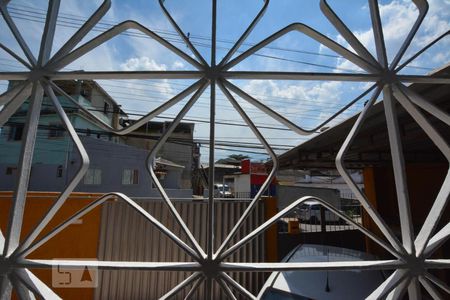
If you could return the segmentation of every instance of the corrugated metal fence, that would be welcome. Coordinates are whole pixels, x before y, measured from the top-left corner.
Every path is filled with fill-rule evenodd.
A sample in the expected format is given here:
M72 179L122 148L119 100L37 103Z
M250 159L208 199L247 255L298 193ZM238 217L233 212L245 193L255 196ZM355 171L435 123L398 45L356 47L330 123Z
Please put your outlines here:
M102 222L100 236L99 260L168 262L173 261L191 261L187 254L128 206L119 202L105 203L102 213ZM181 272L158 272L121 270L115 271L105 270L99 272L99 287L96 292L96 299L156 299L187 277ZM202 247L206 248L207 220L207 203L202 201L177 201L175 206L185 222ZM216 249L239 218L249 203L248 201L230 201L216 202L215 208L216 216ZM163 202L159 201L140 201L138 203L166 226L186 241L185 236ZM261 235L234 254L229 260L237 262L263 262L265 257L264 235ZM265 274L253 273L235 273L229 274L242 285L256 295L264 281ZM234 240L244 236L264 221L264 204L260 201L251 214ZM220 288L215 286L215 299L221 299L226 298ZM200 288L194 299L203 299L204 289ZM179 294L177 299L183 299L189 290L189 288Z

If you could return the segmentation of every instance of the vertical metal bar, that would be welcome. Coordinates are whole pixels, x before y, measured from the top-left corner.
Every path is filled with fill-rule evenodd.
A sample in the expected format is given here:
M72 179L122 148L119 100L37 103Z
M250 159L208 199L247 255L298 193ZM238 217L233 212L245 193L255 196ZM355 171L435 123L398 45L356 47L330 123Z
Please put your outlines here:
M378 0L369 0L369 4L372 24L373 31L374 35L378 61L381 66L387 71L388 66L388 62L387 58L385 45L383 33L382 24L379 11Z
M272 169L267 178L264 182L260 189L239 219L224 241L222 243L215 256L219 256L224 252L225 248L240 227L246 219L264 192L270 185L277 171L278 167L278 159L276 155L268 143L249 117L227 89L223 85L222 81L219 81L218 84L222 91L233 106L261 143L269 154L272 159L273 163Z
M210 108L210 116L209 157L208 192L208 222L207 249L207 253L208 259L212 259L214 249L214 192L215 166L214 168L215 160L215 104L215 82L212 80L210 88L211 95Z
M205 280L206 284L206 294L204 295L205 299L213 300L213 279L211 277L207 277Z
M108 240L109 242L107 231L109 219L107 214L108 206L104 205L101 209L100 214L100 225L98 245L97 256L98 260L106 260L105 255L108 245L107 247ZM98 288L95 289L94 295L94 299L100 299L102 291L104 287L103 283L104 281L104 274L109 271L101 270L98 273Z
M412 220L410 208L408 189L406 179L406 175L405 164L403 156L403 150L395 103L393 97L391 86L386 85L383 90L383 94L384 98L383 102L385 114L392 159L392 164L394 175L398 206L400 221L403 245L408 253L414 254L414 233L412 224Z
M1 253L0 255L3 254L5 245L5 238L0 228L0 253Z
M214 230L215 226L214 219L214 175L215 169L214 165L215 161L215 127L216 93L216 83L215 79L211 79L210 88L210 114L209 159L209 170L208 183L209 187L208 204L208 226L207 253L207 258L212 261L214 250ZM211 56L211 66L213 73L216 66L216 33L217 11L217 0L212 0L212 11ZM206 296L210 298L212 297L210 280L208 278L207 283L209 294Z
M325 209L322 205L320 208L320 218L321 232L324 233L326 232L326 222Z
M418 300L422 299L422 295L421 288L420 284L416 277L413 277L410 282L408 288L408 295L410 300Z
M169 136L175 129L187 113L195 103L206 88L208 83L202 80L203 84L194 94L181 110L166 131L160 138L148 156L146 166L149 173L161 196L175 218L178 223L182 228L184 232L193 246L197 254L197 259L204 258L202 257L206 255L203 250L199 245L197 241L192 234L186 224L180 216L178 212L159 181L154 171L153 166L157 154L159 150L169 137Z
M31 232L27 236L21 245L17 249L17 251L21 251L30 246L31 244L37 237L45 227L49 223L65 202L81 180L87 171L89 166L89 157L76 131L53 91L50 85L46 84L44 88L47 95L51 100L58 116L61 120L71 139L72 139L81 158L81 164L75 175L54 203Z
M25 137L23 138L19 164L19 174L13 198L13 202L11 207L5 244L4 255L8 257L18 247L22 225L25 207L26 197L31 170L34 150L43 95L43 89L39 82L34 82L32 92L32 96L28 110L26 122L24 129L24 133Z
M40 50L38 60L38 66L42 66L46 64L50 58L54 37L56 26L57 19L60 5L60 0L54 0L50 1L48 7L45 25L41 41Z
M12 284L8 276L9 275L3 274L1 275L0 276L0 299L3 300L7 300L11 299L12 291Z

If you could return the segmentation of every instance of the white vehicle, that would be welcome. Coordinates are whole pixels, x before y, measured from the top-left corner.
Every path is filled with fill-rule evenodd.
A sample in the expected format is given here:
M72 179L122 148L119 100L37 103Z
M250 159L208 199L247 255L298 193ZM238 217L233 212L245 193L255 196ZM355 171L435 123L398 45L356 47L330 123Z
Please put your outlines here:
M301 204L298 209L297 212L299 219L304 222L308 222L312 224L318 224L322 222L321 214L320 209L323 206L319 202L312 200L306 201ZM337 222L341 219L335 214L324 207L325 213L325 222Z
M297 271L275 272L272 273L261 290L257 298L263 300L290 300L294 299L339 300L366 299L386 278L385 274L381 271L377 270L356 270L344 271ZM372 256L366 253L350 249L323 245L304 244L298 246L286 256L283 261L288 262L321 262L373 260Z
M214 197L221 198L232 198L233 196L233 195L230 190L230 188L228 185L220 184L214 184Z

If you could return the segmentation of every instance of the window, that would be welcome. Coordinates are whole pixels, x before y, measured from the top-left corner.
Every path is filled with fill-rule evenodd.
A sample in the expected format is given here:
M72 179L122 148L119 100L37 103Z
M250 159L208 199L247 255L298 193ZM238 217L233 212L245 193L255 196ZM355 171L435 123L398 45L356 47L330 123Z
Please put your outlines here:
M49 123L49 128L48 137L51 138L59 138L64 136L64 130L61 126L60 124L56 123L51 123L50 125Z
M106 102L104 102L104 112L106 115L109 111L110 105Z
M24 124L17 124L12 126L11 125L10 130L8 140L19 141L22 139L23 130L24 128Z
M101 177L102 173L101 169L99 169L90 168L87 172L84 177L84 184L89 185L100 185L101 183Z
M123 170L122 179L122 184L125 185L138 184L138 178L139 173L137 169L125 169Z
M57 177L62 177L63 173L63 166L61 165L60 164L57 168Z
M311 208L311 210L320 210L320 205L312 205Z
M82 88L80 92L80 95L84 97L87 100L91 101L91 94L89 89L87 88Z
M12 175L14 171L18 170L17 169L16 167L7 167L6 170L6 175Z

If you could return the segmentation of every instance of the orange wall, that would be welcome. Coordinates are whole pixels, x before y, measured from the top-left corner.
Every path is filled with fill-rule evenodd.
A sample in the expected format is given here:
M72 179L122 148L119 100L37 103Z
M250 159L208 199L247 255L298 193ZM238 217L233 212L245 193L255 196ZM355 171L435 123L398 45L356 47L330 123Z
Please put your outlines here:
M41 259L66 258L97 258L100 224L100 208L97 207L82 218L80 224L74 224L70 225L58 234L28 256L28 258ZM28 192L21 238L22 240L44 215L56 199L58 193L38 192ZM98 194L73 193L47 226L41 234L41 236L102 195ZM52 288L58 295L64 299L93 299L94 295L94 289L68 288ZM8 221L12 194L11 192L0 192L0 228L5 234ZM52 283L51 270L37 269L33 270L33 273L46 283L50 288Z
M406 164L407 181L411 210L412 220L414 225L415 233L417 234L425 220L436 197L441 187L448 170L448 165L444 164ZM398 209L394 177L392 167L375 167L364 169L364 185L366 190L366 194L371 202L377 207L380 214L401 240L400 229L400 221L398 215ZM446 206L437 229L438 230L450 221L450 206ZM367 250L380 256L387 254L379 249L382 249L370 241L366 241ZM448 242L436 252L436 256L442 258L450 253L450 246ZM363 225L375 232L379 232L375 224L363 217ZM440 277L447 276L446 280L450 280L450 271L444 276L441 271Z
M448 169L448 165L436 164L409 164L406 166L408 190L409 194L412 218L415 230L419 230L426 218L443 182ZM378 209L387 222L399 230L400 225L394 179L392 168L385 167L374 168L374 178ZM444 226L444 220L449 220L450 216L450 209L447 208L441 220L441 225Z
M265 232L265 244L266 262L278 262L278 243L277 239L278 235L277 225L275 224L268 228ZM269 219L278 213L277 208L277 197L263 197L265 204L265 220Z

